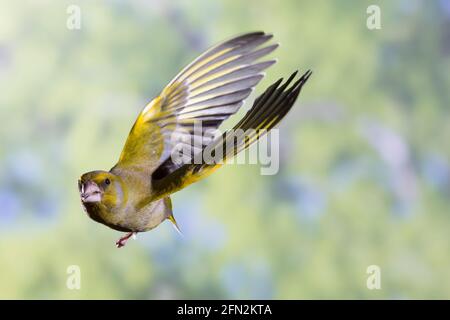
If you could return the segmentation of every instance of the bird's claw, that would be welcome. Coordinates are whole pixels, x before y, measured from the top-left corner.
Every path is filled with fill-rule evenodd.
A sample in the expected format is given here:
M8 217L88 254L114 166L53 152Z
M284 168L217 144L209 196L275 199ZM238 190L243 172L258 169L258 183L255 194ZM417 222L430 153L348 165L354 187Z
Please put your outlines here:
M116 241L116 247L119 248L124 247L131 236L134 239L136 239L136 232L131 232L129 233L128 233L123 237Z

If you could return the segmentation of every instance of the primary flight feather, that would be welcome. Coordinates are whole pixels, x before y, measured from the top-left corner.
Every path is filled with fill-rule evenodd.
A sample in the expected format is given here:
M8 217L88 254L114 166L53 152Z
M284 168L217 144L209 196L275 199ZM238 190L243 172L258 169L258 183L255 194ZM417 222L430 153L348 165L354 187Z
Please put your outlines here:
M283 83L281 78L256 99L252 107L234 128L233 132L241 132L240 136L226 133L219 136L213 134L224 120L236 113L264 75L262 71L274 64L275 60L257 61L278 48L277 44L265 45L273 36L262 32L255 32L233 38L217 45L206 51L180 72L139 114L130 132L117 164L109 171L93 171L83 174L78 183L82 204L89 217L116 230L128 233L116 242L117 247L122 247L131 236L154 228L167 219L179 229L172 212L171 194L209 175L227 160L246 148L275 126L288 112L296 100L302 87L311 74L310 70L296 80L296 72ZM220 151L220 161L194 161L198 155L203 156L208 152L213 155Z

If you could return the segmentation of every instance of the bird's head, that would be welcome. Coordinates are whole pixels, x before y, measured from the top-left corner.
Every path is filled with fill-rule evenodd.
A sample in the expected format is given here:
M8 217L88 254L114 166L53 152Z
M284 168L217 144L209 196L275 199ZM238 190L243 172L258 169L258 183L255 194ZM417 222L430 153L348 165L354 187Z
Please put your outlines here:
M113 208L120 205L124 200L124 189L122 179L118 176L112 173L105 171L94 171L83 174L78 182L78 186L80 194L81 200L84 206L89 205L102 204L108 208Z

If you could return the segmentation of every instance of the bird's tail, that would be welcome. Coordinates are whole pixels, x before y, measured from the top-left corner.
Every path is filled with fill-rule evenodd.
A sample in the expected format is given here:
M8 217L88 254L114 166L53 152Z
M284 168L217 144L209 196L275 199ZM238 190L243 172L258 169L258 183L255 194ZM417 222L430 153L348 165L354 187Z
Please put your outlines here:
M266 89L255 101L252 107L235 127L216 139L203 150L202 158L204 162L195 164L187 164L177 170L169 176L170 180L158 182L159 186L155 184L155 189L159 189L158 195L174 193L193 183L206 177L220 167L228 160L247 148L263 136L283 119L292 107L296 100L303 86L309 78L312 73L309 69L306 73L296 80L297 71L292 74L284 83L282 78L277 81ZM218 152L220 152L220 156L216 157ZM212 159L215 161L207 161L207 159Z

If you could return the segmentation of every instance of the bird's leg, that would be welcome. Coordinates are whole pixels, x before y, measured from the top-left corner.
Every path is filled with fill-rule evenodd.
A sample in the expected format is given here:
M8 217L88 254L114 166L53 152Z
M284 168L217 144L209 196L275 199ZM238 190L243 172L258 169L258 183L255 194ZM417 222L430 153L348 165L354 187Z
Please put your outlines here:
M129 232L124 236L120 238L120 239L116 241L116 247L119 248L124 247L126 243L129 238L131 237L135 238L137 232Z

